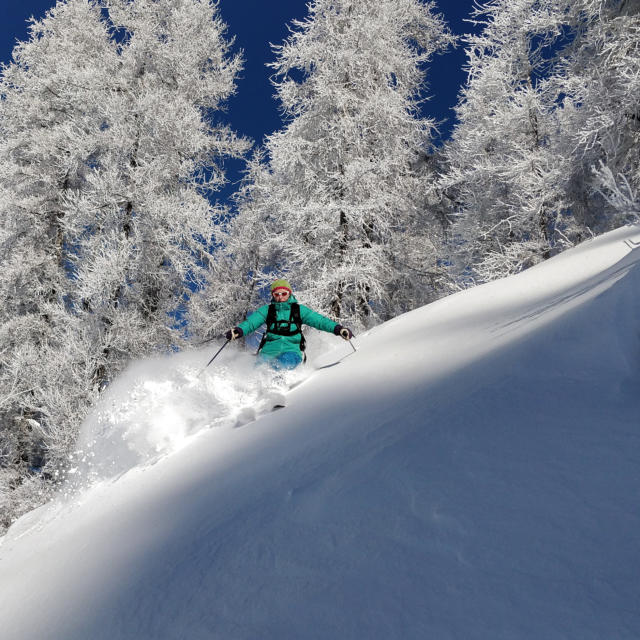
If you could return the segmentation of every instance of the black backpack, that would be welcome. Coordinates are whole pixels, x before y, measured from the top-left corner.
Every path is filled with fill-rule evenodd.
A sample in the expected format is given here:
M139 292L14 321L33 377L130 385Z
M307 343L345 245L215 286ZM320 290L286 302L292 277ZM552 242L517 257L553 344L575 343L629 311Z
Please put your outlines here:
M300 349L303 353L303 361L307 361L305 352L306 346L306 341L302 331L302 322L300 312L300 305L296 302L291 303L290 316L288 320L278 320L276 308L274 303L270 303L266 318L266 328L258 349L257 354L262 349L267 339L267 334L269 333L281 336L292 336L300 334Z

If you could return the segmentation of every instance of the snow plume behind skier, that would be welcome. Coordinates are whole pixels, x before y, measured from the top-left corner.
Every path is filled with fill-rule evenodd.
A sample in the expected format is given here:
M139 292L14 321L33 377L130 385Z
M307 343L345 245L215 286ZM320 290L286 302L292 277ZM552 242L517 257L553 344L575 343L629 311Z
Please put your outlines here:
M299 303L293 294L292 288L287 280L279 279L271 284L271 302L261 307L253 313L248 318L226 333L227 340L234 340L250 334L264 324L266 329L258 350L258 359L276 370L293 370L304 361L305 340L302 330L303 324L339 336L348 341L353 337L352 331L327 317Z
M238 411L245 406L251 406L259 402L266 388L270 388L274 372L268 368L256 368L254 354L225 350L204 375L197 376L211 351L209 347L133 362L104 392L94 409L83 423L75 452L72 456L68 480L61 493L70 496L86 487L121 474L136 467L152 464L158 459L183 447L200 432L206 429L234 427Z

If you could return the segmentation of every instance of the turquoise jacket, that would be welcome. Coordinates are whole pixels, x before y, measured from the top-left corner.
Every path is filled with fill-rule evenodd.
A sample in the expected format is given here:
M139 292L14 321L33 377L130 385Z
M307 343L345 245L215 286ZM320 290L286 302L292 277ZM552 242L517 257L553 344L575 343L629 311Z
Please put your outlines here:
M281 336L267 332L265 342L261 351L262 357L274 358L285 352L294 352L301 354L300 344L301 340L301 334L290 336ZM303 305L300 305L300 315L302 323L326 332L333 332L338 323L335 322ZM244 321L237 326L242 329L245 336L253 332L266 322L269 305L268 304L259 308ZM285 302L275 302L277 320L289 321L291 312L291 303L298 302L293 295Z

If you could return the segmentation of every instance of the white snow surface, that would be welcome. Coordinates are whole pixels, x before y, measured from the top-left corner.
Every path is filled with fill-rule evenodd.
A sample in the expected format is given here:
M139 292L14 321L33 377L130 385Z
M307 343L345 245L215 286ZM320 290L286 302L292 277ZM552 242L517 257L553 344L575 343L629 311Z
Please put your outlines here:
M628 226L585 243L519 275L465 291L395 319L354 340L357 352L328 334L313 334L312 364L293 376L305 380L289 392L287 408L270 413L264 405L265 391L278 382L256 369L252 357L230 345L199 378L198 373L218 346L134 365L112 386L84 428L73 476L58 499L14 523L0 545L0 637L4 640L59 640L510 639L640 639L640 227ZM258 419L235 429L244 406L255 406Z

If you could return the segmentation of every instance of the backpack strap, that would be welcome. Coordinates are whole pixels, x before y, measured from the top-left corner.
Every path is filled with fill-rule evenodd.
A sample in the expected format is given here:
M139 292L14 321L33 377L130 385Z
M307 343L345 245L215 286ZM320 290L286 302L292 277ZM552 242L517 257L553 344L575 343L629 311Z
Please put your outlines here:
M295 324L300 334L300 349L303 354L303 363L307 360L305 351L306 349L306 340L304 335L302 332L302 323L300 311L300 305L297 303L292 303L291 307L291 311L290 322Z
M273 325L276 320L276 312L274 303L270 303L269 305L265 322L266 324L266 328L264 332L256 354L256 355L260 352L264 345L267 339L267 333L269 332L269 328Z

